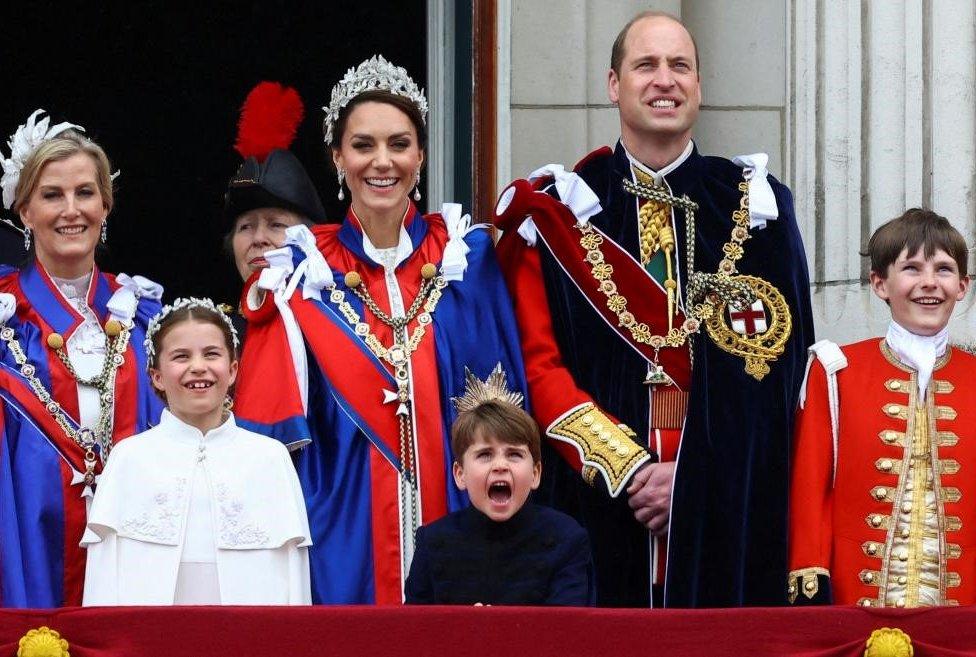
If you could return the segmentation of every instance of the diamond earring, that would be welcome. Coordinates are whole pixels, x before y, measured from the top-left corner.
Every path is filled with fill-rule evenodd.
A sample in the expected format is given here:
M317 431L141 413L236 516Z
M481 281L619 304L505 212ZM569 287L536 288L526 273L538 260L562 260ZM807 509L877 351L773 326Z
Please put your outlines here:
M107 219L102 221L101 230L101 234L100 239L102 244L107 244Z
M345 173L344 169L337 169L337 177L339 190L338 191L337 197L340 201L344 200L345 196L343 188Z
M415 180L415 189L413 195L413 200L418 202L422 199L421 194L419 189L420 179L420 170L418 169L416 173Z
M31 244L31 229L28 227L24 227L24 245L25 251L29 251Z

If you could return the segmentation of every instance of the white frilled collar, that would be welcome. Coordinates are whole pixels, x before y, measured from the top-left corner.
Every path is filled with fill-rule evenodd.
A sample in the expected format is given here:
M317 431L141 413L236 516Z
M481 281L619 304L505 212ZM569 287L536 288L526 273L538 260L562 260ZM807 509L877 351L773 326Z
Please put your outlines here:
M186 445L197 446L202 441L212 444L233 436L237 430L237 426L233 414L229 412L227 419L219 426L204 433L199 429L181 420L168 409L164 409L161 416L159 425L175 442Z
M945 354L948 346L948 326L932 336L923 336L912 333L895 322L891 320L885 339L889 347L897 358L906 365L916 370L920 398L924 398L928 383L931 379L935 363L938 358Z
M694 150L694 142L690 140L681 154L673 161L658 171L652 169L635 158L629 151L621 138L620 142L627 157L633 167L653 178L656 184L662 184L664 177L671 173L683 164L688 158Z
M393 267L396 267L410 256L413 250L413 246L410 237L402 223L401 223L399 235L399 241L396 247L396 256L393 262ZM387 249L380 249L374 246L365 231L363 231L363 249L365 254L378 265L383 266L387 263L383 257L383 252Z
M393 262L393 268L395 268L412 254L413 250L413 245L409 235L406 230L405 225L407 214L413 206L409 204L400 222L399 241L396 247L396 256ZM372 243L360 221L360 227L362 232L363 242L363 250L366 255L378 265L384 266L387 262L382 253L383 249L379 249Z

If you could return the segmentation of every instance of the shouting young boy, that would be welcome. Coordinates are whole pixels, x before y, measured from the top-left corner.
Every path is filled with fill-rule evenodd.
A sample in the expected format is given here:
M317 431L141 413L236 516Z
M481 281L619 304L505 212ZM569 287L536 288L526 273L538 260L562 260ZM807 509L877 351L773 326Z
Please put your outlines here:
M457 487L467 492L472 506L417 529L415 553L405 588L406 602L420 604L593 605L595 598L591 556L587 534L574 519L560 512L528 502L529 493L539 486L541 472L539 429L534 421L520 406L522 395L506 390L506 378L499 365L484 383L468 371L465 396L454 400L459 413L452 427L453 476Z
M948 324L956 303L964 298L969 284L966 241L948 220L928 210L912 209L880 227L868 242L872 291L887 303L892 317L886 336L841 347L823 340L811 347L811 362L797 420L791 485L788 596L791 603L857 604L868 607L909 607L976 603L976 561L970 552L976 537L976 488L971 483L976 472L976 387L966 381L976 375L976 358L948 344Z

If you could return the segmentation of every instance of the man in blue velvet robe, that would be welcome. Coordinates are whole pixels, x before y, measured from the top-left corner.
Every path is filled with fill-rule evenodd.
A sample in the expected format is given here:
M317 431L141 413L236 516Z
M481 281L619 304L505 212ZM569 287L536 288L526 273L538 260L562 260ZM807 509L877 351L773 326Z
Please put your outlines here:
M700 155L691 139L700 103L697 47L685 27L673 17L649 11L630 21L615 42L607 91L620 112L621 138L613 151L606 147L588 155L571 174L553 165L533 174L533 183L518 180L501 195L496 221L504 231L498 253L515 299L534 414L556 448L581 475L553 466L541 492L556 506L575 515L591 533L600 605L643 606L650 602L652 580L667 606L775 605L784 601L789 442L806 349L813 339L807 267L789 190L767 174L762 153L733 161Z

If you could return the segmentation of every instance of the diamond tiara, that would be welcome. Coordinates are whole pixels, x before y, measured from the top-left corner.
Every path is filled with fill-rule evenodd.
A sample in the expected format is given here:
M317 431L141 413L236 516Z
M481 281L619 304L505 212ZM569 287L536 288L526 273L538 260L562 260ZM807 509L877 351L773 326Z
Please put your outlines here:
M239 349L240 344L237 332L228 316L218 308L210 298L203 298L189 297L176 299L172 304L164 306L151 320L148 325L145 336L144 345L146 355L147 366L152 367L156 362L157 355L153 343L153 338L168 315L182 308L203 308L214 312L221 317L229 329L231 334L235 351Z
M323 126L326 146L331 145L334 134L334 130L340 111L356 97L364 92L376 90L384 91L407 98L416 104L424 121L428 111L428 104L424 93L410 77L403 67L396 66L388 61L381 55L375 55L355 67L349 68L344 77L333 87L329 105L322 108L325 112Z

